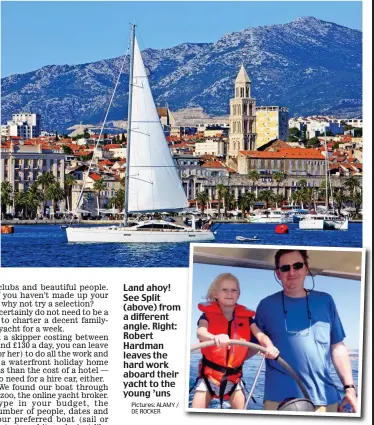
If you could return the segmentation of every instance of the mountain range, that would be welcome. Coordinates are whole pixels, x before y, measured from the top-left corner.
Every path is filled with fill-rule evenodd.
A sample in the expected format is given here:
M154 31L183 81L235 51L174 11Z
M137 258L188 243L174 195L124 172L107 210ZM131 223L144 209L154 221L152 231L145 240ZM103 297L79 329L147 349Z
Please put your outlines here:
M252 97L256 98L256 105L276 105L289 107L290 116L314 115L318 114L348 117L358 117L362 115L362 32L311 17L301 17L290 23L250 28L238 32L227 34L215 43L186 43L167 49L145 49L142 53L156 103L163 107L167 103L171 110L201 107L210 115L227 115L229 110L229 99L234 95L234 80L243 61L252 82ZM120 57L81 65L49 65L32 72L12 75L1 80L2 92L2 123L10 119L13 113L25 111L42 114L42 128L62 131L72 125L81 122L100 123L103 119L121 66L124 61L124 69L108 119L121 120L127 117L128 76L129 64L128 57Z

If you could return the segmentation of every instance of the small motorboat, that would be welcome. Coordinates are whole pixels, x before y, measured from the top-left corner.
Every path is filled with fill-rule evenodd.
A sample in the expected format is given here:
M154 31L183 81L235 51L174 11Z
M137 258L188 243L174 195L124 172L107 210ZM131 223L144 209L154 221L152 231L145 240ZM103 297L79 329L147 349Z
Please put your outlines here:
M69 227L69 225L68 224L64 224L60 226L61 229L65 229Z
M256 236L252 237L248 237L238 236L237 235L236 240L241 241L260 241L260 239Z

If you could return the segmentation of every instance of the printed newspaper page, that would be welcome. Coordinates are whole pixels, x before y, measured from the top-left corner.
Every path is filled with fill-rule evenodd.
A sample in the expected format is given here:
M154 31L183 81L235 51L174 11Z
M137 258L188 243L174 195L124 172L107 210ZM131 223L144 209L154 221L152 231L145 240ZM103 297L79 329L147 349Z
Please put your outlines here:
M372 269L371 153L372 149L371 61L371 1L116 1L1 1L1 243L0 290L0 424L18 425L123 424L151 423L207 424L230 420L260 423L334 419L372 421Z

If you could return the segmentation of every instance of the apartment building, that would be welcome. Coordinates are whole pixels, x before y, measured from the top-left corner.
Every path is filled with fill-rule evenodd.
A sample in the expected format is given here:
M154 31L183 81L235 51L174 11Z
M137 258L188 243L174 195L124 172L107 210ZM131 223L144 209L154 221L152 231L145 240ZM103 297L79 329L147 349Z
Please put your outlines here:
M288 127L289 111L287 107L273 106L258 106L256 109L256 148L258 148L272 140L278 139L281 140L286 141L288 137Z
M5 137L20 137L24 139L34 138L39 137L40 133L40 122L41 118L39 114L35 114L23 112L12 115L12 120L7 122L7 124L1 126L1 135Z

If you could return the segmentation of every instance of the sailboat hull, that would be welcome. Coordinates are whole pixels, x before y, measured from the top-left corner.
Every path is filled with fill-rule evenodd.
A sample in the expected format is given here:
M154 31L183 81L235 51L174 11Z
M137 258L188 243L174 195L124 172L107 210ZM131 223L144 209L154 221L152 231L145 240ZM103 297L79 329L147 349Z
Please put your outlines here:
M68 242L93 243L166 243L195 242L205 242L214 241L215 238L213 232L202 230L148 230L137 230L133 228L123 227L98 227L94 228L72 227L68 227L66 231Z
M299 229L304 230L348 230L348 220L343 220L336 218L328 218L330 217L322 218L324 217L318 219L314 218L311 219L309 218L302 219L299 223Z

